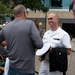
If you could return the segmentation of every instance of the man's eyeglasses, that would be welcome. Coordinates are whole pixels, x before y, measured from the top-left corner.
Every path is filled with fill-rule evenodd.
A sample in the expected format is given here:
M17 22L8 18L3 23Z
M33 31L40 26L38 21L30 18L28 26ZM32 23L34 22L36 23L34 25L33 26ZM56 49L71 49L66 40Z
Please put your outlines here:
M54 18L48 18L48 20L52 20Z

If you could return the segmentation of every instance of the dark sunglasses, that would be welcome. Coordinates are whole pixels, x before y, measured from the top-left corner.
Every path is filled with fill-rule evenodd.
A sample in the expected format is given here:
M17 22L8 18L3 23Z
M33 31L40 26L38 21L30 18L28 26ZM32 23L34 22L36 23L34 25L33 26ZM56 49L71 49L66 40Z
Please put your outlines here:
M54 18L48 18L48 20L52 20Z

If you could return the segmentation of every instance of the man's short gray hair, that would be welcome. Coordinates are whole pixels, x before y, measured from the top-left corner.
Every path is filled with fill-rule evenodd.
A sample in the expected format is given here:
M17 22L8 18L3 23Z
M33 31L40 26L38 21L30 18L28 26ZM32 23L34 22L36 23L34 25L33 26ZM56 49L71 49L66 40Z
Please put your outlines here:
M14 7L13 13L14 11L14 15L19 15L23 12L26 12L26 9L24 5L18 4L20 5L16 5L18 6Z

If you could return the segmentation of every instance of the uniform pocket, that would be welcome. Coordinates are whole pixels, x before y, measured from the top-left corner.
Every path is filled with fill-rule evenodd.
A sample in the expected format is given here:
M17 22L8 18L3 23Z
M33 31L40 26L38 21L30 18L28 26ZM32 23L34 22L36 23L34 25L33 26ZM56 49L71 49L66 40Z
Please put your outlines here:
M43 38L43 42L46 43L48 42L48 38Z

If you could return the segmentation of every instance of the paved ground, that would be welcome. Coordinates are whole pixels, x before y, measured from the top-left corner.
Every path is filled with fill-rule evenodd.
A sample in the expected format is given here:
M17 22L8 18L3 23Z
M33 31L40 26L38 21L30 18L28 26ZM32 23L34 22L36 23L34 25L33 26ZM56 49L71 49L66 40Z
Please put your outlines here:
M69 64L68 62L68 68L67 75L75 75L75 52L73 51L72 51L70 56L68 56L68 60Z
M71 51L71 55L68 56L68 60L69 64L68 62L68 68L67 75L75 75L75 52L73 51ZM35 65L35 69L38 73L39 72L40 64L40 62L36 56L36 60L34 61L36 61ZM39 74L34 74L37 75Z

